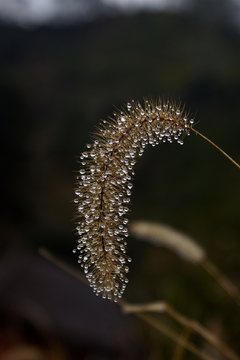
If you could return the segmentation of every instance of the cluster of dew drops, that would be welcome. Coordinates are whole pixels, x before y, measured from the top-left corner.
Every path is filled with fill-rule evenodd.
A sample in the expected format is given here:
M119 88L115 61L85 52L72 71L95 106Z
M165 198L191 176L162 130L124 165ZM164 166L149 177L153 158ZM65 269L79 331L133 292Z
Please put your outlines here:
M77 222L76 230L79 237L78 244L74 252L79 251L79 261L94 292L115 301L122 296L128 281L126 275L129 270L128 264L131 260L126 253L128 230L126 226L128 222L126 215L129 210L128 205L130 201L131 190L133 186L131 182L137 157L142 155L147 144L154 146L162 142L171 142L176 141L182 145L184 135L189 134L193 121L176 103L168 101L164 103L160 100L156 105L145 99L145 109L137 102L128 103L125 109L117 113L107 121L103 120L99 127L92 144L87 144L87 149L80 155L80 162L82 166L76 178L75 203L77 210L76 216Z

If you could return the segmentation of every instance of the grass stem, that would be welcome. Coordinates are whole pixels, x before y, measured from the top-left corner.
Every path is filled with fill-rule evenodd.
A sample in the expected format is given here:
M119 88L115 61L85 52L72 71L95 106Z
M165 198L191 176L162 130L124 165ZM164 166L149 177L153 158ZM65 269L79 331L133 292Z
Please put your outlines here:
M191 132L192 131L201 137L213 146L219 151L226 157L236 166L240 169L240 165L234 160L225 152L218 146L212 141L202 134L192 127L190 127Z

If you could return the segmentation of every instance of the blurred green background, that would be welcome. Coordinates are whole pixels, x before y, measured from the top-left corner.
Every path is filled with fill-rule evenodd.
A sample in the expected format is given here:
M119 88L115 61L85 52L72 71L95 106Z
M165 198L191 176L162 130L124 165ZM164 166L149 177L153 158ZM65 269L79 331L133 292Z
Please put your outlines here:
M36 252L40 246L44 246L73 265L77 264L77 256L71 253L76 241L73 222L74 174L78 167L75 159L84 149L100 120L111 115L115 107L120 107L130 99L141 100L150 94L155 98L162 96L181 100L195 117L196 129L216 143L240 164L240 30L226 13L227 1L210 1L190 2L183 12L159 11L138 11L124 14L116 11L110 15L102 15L89 22L60 25L44 25L26 29L3 21L0 27L0 102L1 124L1 256L12 249L26 248ZM184 147L177 144L162 144L156 148L149 147L137 164L133 190L130 220L151 220L170 225L190 235L205 248L209 258L240 288L240 172L237 168L206 142L193 133L185 139ZM209 276L200 268L185 262L164 248L158 248L130 237L128 242L129 254L133 258L125 298L133 302L143 302L165 300L187 316L195 318L210 328L216 326L223 332L223 340L240 353L239 337L240 327L239 308ZM171 358L175 345L139 322L145 341L142 359ZM189 353L184 358L194 358Z

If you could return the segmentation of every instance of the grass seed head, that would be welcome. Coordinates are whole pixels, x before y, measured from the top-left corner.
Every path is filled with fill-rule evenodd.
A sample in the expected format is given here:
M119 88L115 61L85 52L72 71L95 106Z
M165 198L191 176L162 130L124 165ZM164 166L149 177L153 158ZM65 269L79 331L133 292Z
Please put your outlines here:
M132 260L126 255L127 245L126 240L128 236L127 217L132 187L132 178L134 174L134 167L137 157L142 155L147 144L154 146L162 142L176 142L182 145L184 136L190 132L193 121L180 105L173 101L164 101L160 99L156 102L146 98L144 107L138 102L129 102L123 109L119 111L111 118L102 121L96 133L92 144L88 144L86 150L80 156L80 169L76 179L75 199L76 211L75 218L77 222L76 229L79 237L78 244L75 250L79 252L79 261L94 292L115 301L122 296L128 281L126 275L129 270L128 263Z

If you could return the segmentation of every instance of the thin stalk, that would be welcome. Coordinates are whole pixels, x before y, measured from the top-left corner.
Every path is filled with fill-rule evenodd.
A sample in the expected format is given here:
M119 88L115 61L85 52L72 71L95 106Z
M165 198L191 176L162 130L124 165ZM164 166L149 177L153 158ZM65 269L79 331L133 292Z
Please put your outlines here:
M240 360L239 356L226 345L211 332L206 328L202 325L193 319L189 319L178 312L165 302L152 302L154 303L138 304L128 304L124 305L123 310L127 313L133 313L150 312L154 312L167 313L167 314L185 327L188 327L197 333L203 338L207 341L229 359L234 360Z
M185 349L183 345L178 344L175 351L173 358L173 360L180 360L184 357L183 356ZM187 343L191 333L191 329L190 327L186 327L181 337L185 344Z
M89 284L86 278L83 274L83 273L77 270L72 266L67 263L61 259L58 258L54 255L48 250L42 247L38 249L38 251L41 256L53 264L81 282L87 285Z
M240 307L240 294L238 289L214 264L207 259L205 259L201 264L201 265L220 285L236 302Z
M205 136L196 130L192 127L190 127L190 130L194 132L205 140L213 146L219 151L226 157L236 166L240 169L240 165L234 160L225 152L218 146L213 142Z
M134 313L136 314L134 315L143 320L157 330L174 341L178 344L182 346L186 349L200 358L204 360L213 360L213 357L209 354L204 351L201 350L197 347L191 343L186 341L186 339L182 339L177 333L168 327L164 324L157 320L153 317L149 315L141 313Z

